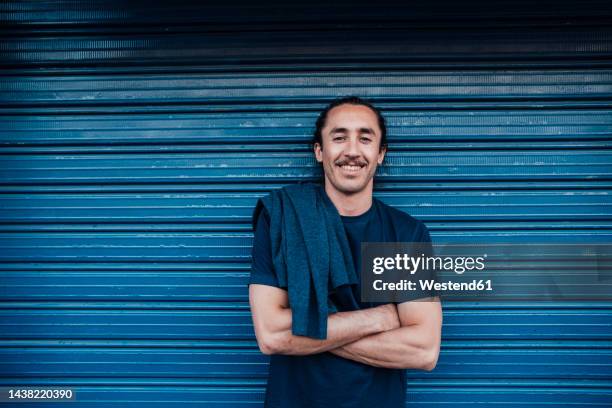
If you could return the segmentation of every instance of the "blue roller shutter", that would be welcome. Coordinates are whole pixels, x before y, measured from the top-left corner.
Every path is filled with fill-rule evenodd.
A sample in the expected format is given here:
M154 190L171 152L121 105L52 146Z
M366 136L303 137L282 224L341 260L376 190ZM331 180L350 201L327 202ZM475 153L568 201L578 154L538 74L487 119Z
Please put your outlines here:
M376 197L425 221L436 242L499 240L542 242L548 239L604 243L612 242L612 28L612 10L605 2L557 3L509 2L467 5L388 7L354 6L349 14L330 4L259 6L242 4L241 12L226 6L209 7L187 2L58 1L0 3L1 38L0 47L0 386L74 387L78 401L70 406L223 407L261 406L269 360L258 351L252 329L246 287L252 236L248 220L257 198L288 183L318 177L318 168L307 146L318 111L335 96L353 94L369 97L382 107L388 119L391 151L377 178ZM604 302L522 303L445 303L442 351L437 368L431 373L409 371L407 406L543 406L612 407L612 304Z

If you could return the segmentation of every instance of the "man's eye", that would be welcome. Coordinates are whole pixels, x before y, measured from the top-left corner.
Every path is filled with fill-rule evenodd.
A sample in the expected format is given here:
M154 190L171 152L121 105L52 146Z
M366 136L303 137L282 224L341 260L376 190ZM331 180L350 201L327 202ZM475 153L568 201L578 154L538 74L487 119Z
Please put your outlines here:
M367 143L371 142L371 139L366 137L363 137L361 138L362 142Z
M346 138L343 136L336 136L338 137L334 137L333 140L336 141L344 140Z

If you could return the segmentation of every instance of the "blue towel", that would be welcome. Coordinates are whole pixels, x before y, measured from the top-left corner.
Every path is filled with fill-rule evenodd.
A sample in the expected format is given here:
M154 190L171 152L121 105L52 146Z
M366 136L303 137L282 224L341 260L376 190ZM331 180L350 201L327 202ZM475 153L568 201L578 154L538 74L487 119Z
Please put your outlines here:
M302 182L272 192L258 201L253 214L253 229L257 224L257 220L265 206L270 216L270 234L273 264L280 285L288 288L289 305L292 311L292 334L321 339L327 338L327 322L328 314L338 311L328 297L329 288L336 288L342 285L359 283L354 267L350 248L343 223L337 210L320 185Z

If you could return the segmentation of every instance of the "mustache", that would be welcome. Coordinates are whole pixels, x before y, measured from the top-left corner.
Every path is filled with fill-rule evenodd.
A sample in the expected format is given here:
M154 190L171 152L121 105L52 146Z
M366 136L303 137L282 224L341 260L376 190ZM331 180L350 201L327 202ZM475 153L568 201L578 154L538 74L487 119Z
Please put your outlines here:
M343 160L336 162L336 165L341 166L345 165L349 165L366 166L367 164L367 162L360 160L357 161L345 159L346 160Z

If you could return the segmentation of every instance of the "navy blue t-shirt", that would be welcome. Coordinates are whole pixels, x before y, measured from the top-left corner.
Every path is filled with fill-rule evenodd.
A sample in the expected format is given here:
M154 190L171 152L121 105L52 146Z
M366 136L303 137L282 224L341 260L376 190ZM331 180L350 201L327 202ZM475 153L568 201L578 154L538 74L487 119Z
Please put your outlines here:
M357 408L366 407L395 408L404 407L405 403L406 381L405 370L376 367L340 357L328 352L303 356L285 355L271 355L265 405L269 408L289 407L294 408ZM360 271L360 250L361 242L431 242L428 230L422 222L374 198L373 203L369 210L359 216L341 216L352 252L356 273ZM280 287L272 263L269 229L270 217L264 207L263 216L259 217L256 227L252 252L251 274L249 284L261 284ZM360 288L356 285L343 285L329 295L339 311L351 311L376 306L372 303L361 303L360 298ZM394 231L383 231L381 216L391 216Z

